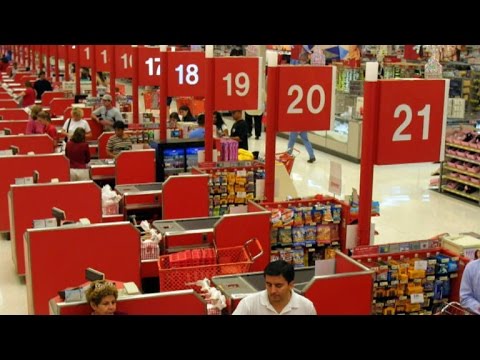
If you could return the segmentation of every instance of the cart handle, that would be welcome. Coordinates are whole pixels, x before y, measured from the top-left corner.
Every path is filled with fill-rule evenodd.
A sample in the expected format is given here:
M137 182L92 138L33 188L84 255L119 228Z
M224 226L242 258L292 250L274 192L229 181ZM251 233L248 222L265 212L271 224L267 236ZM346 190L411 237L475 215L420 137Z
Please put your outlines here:
M258 239L259 238L251 238L245 242L244 247L248 253L250 257L252 262L253 262L258 258L263 255L263 248L261 244ZM258 253L255 255L253 257L249 247L249 245L255 241L257 247Z

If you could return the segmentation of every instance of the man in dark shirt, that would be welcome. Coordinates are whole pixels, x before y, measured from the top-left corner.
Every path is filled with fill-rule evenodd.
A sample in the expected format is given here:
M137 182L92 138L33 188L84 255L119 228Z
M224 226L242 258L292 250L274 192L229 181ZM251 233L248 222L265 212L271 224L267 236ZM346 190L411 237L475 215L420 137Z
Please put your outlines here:
M46 91L52 91L53 89L51 84L45 77L45 71L41 70L38 75L39 77L40 78L35 81L34 88L36 90L37 96L37 100L41 100L41 98L42 94Z
M246 122L242 117L242 110L234 110L230 113L232 113L232 117L235 122L231 130L231 138L235 140L239 141L239 148L243 149L248 150L248 126Z

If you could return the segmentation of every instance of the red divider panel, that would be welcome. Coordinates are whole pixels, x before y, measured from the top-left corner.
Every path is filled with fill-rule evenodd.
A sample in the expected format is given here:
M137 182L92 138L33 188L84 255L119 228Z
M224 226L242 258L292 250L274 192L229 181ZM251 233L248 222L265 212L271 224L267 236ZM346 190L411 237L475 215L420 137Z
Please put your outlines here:
M98 137L98 158L100 159L104 159L109 158L106 151L106 145L110 137L114 135L116 133L112 132L102 132Z
M40 172L39 181L41 183L50 182L52 178L57 178L61 181L70 181L69 160L62 154L42 154L40 155L21 155L0 157L0 169L8 169L8 171L2 171L0 178L0 232L9 231L9 222L8 199L7 195L11 184L15 184L15 178L29 177L33 176L34 169ZM32 198L33 203L36 204L37 200Z
M52 218L51 210L53 206L65 211L67 220L77 221L81 218L88 218L91 223L102 223L102 218L101 189L92 181L77 182L52 183L29 185L12 185L9 196L10 227L11 235L12 257L18 275L25 275L25 270L23 236L26 230L33 227L33 220L39 219ZM33 201L36 206L31 206Z
M203 174L201 175L187 175L171 176L163 183L162 200L162 220L202 217L209 217L209 186L208 188L209 175Z
M34 76L34 80L36 80L36 76L34 75L30 72L22 72L18 71L14 76L13 78L15 83L21 83L21 80L24 76Z
M65 93L61 91L46 91L42 94L41 101L42 101L41 105L49 107L51 102L54 98L65 98Z
M351 276L333 277L327 277L315 280L311 287L305 292L305 296L313 302L318 315L370 315L372 311L372 307L373 279L371 273L366 273Z
M31 151L35 152L35 154L42 154L53 153L54 149L54 143L52 139L46 134L40 135L18 135L4 136L0 137L0 150L9 150L11 145L17 146L19 149L19 154L26 154Z
M74 100L73 98L55 98L51 100L50 105L50 113L52 117L57 117L63 116L65 109L73 104Z
M10 120L4 121L0 120L0 130L2 130L6 128L10 129L12 133L12 135L19 134L25 134L26 128L28 121L29 120Z
M156 181L156 168L155 149L144 149L142 150L124 151L120 153L116 160L116 185L129 184L151 183Z
M0 108L12 109L19 108L19 105L15 100L11 99L2 99L4 100L0 100Z
M117 304L117 311L126 313L128 315L206 315L206 303L193 289L177 291L132 296L119 298ZM61 305L53 304L53 306L56 306L60 315L89 315L93 311L88 303L77 304L61 303Z
M1 116L3 120L26 120L30 119L28 114L24 109L18 108L17 104L17 108L11 109L1 109L0 107L0 116Z
M249 270L250 272L259 271L263 271L270 261L270 212L261 212L241 214L229 214L222 216L214 228L214 236L217 248L224 248L244 245L246 241L252 238L258 238L263 250L263 255L256 259ZM255 245L253 245L252 251L255 251Z
M4 92L2 93L0 93L0 100L6 100L13 99L12 95L8 94L10 93Z
M25 249L27 296L29 314L49 314L49 299L55 296L57 292L77 283L85 283L85 268L91 267L105 273L108 278L134 282L141 289L140 272L140 234L128 221L120 223L97 224L82 226L63 227L46 229L28 229L25 241Z

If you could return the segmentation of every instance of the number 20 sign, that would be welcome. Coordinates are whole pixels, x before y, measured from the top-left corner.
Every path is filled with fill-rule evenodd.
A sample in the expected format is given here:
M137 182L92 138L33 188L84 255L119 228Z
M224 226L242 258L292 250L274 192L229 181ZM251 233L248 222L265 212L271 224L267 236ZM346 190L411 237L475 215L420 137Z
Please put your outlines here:
M377 131L376 164L381 165L427 162L435 162L443 159L444 142L449 84L449 80L431 80L420 79L416 80L380 80L379 113Z
M335 84L336 68L331 66L279 66L279 74L278 119L278 131L302 131L325 130L331 129L334 119L334 88Z

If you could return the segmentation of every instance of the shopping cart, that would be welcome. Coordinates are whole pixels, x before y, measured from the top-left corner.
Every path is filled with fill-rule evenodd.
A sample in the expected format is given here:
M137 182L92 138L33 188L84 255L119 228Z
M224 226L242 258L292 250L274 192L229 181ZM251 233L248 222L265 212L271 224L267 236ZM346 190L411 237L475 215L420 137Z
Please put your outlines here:
M460 303L456 302L451 302L447 304L435 315L478 315L473 312L463 307Z
M288 149L286 152L277 153L275 154L276 158L277 161L283 163L289 175L291 173L293 166L295 158L301 152L297 149L295 148L294 147L291 155Z
M160 256L158 261L159 271L160 291L170 291L188 289L200 290L196 282L205 278L211 279L213 276L245 273L249 271L252 263L263 254L263 249L257 238L252 239L247 240L243 246L239 246L226 248L215 248L216 258L216 264L179 267L171 267L169 255ZM257 253L252 255L250 246L255 242L257 249Z

